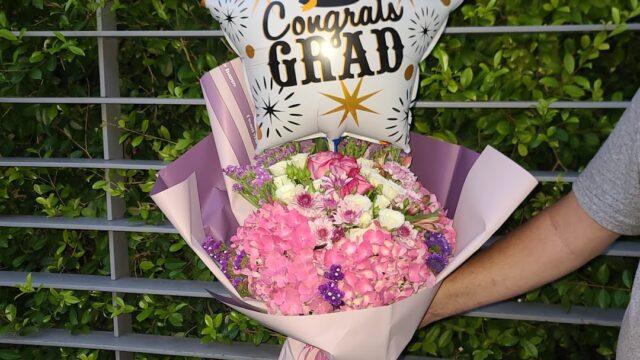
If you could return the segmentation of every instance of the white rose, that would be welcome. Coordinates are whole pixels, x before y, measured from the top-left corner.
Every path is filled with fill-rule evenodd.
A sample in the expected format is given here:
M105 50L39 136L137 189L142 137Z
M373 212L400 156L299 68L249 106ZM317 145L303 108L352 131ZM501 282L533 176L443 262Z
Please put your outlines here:
M304 190L304 189L301 185L287 184L275 190L277 191L275 193L276 198L280 200L286 204L290 204L294 200L296 196Z
M375 200L374 203L375 206L379 209L384 209L389 207L391 203L391 201L386 196L382 195L378 195Z
M401 186L393 182L389 181L385 181L384 185L383 183L382 194L387 198L392 200L395 199L404 192L404 188Z
M307 160L309 155L308 153L300 153L295 155L290 159L290 163L294 166L298 168L302 169L306 168L307 164Z
M372 169L375 165L374 161L364 158L358 158L357 161L358 165L362 168Z
M369 226L371 224L372 220L372 212L370 211L365 211L361 216L359 220L359 224L358 225L363 228L365 228Z
M290 162L284 160L270 166L268 169L273 176L276 177L281 176L286 174L286 169L289 163Z
M274 178L273 180L276 187L276 189L280 188L286 185L295 185L286 175L283 175L275 177Z
M394 210L388 209L382 209L379 214L380 225L384 228L388 230L392 230L398 228L405 223L405 219L404 215L400 212Z
M347 236L348 239L354 239L360 237L361 237L370 229L368 228L363 228L357 227L359 228L353 228L348 231Z
M371 181L371 179L377 176L382 177L376 170L372 168L362 167L360 170L361 175L366 178L366 179Z
M367 197L363 195L354 194L352 195L348 195L344 197L343 202L348 206L352 206L361 211L365 212L371 209L372 205L371 200Z
M372 184L377 187L377 186L384 185L384 184L389 182L388 180L374 170L373 171L368 177L364 177Z

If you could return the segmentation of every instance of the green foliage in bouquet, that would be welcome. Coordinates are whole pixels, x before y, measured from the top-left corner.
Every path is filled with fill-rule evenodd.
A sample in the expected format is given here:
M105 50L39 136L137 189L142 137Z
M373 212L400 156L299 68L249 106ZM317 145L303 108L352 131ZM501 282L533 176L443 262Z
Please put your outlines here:
M616 31L589 33L446 35L421 67L420 100L446 100L537 101L536 109L486 110L416 109L414 130L478 150L490 144L531 170L579 170L585 166L616 123L621 111L556 109L549 106L557 100L628 100L640 85L640 64L636 60L640 33L625 31L625 22L638 22L639 0L480 0L463 5L452 17L450 25L459 26L615 23ZM127 295L112 304L111 293L35 289L27 277L19 288L0 288L0 332L26 334L45 328L66 328L76 333L112 329L112 316L131 313L137 333L198 337L204 341L242 341L256 344L281 342L283 338L211 300L147 295ZM99 81L96 39L67 37L58 34L50 38L28 38L9 32L28 30L96 30L95 11L103 2L72 0L5 0L0 8L0 96L99 96ZM613 359L618 328L458 317L432 326L416 334L407 352L462 359ZM87 169L40 169L0 167L0 214L82 217L106 216L105 194L126 199L128 217L152 224L165 221L148 196L155 180L156 171L114 170L110 181L102 171ZM236 57L225 42L216 38L133 38L120 40L119 59L122 97L202 98L198 78L212 67ZM102 150L100 107L95 105L0 104L0 156L101 158ZM0 270L109 275L108 241L104 233L89 231L0 228ZM127 158L174 160L211 131L204 107L122 105L122 116L112 122L123 131L120 140ZM569 276L522 296L515 301L623 309L628 302L637 260L602 256ZM129 237L131 276L150 278L212 280L211 274L177 235L131 233ZM113 4L120 30L217 29L209 14L193 0L118 1ZM111 353L102 351L1 346L0 359L107 359ZM531 217L571 189L560 179L555 183L543 184L513 216L504 232ZM137 354L137 359L158 359L166 357Z

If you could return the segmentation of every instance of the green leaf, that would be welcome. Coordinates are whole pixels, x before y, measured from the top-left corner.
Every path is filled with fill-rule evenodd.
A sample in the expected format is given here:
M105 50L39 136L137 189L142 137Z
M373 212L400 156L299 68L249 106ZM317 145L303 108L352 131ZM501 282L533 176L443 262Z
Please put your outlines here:
M205 317L205 323L207 327L214 327L213 322L213 320L210 315L206 314Z
M633 285L633 276L629 270L627 269L628 270L624 270L622 274L622 281L625 287L629 289L631 289Z
M43 1L44 0L32 0L32 2L33 6L37 8L42 10L44 8Z
M180 250L184 247L185 242L184 241L180 241L180 242L174 244L170 246L169 251L172 252L176 252Z
M68 47L68 49L73 53L80 56L85 56L84 50L76 46L72 46L74 45Z
M575 60L573 56L571 54L567 53L566 55L565 53L564 59L563 61L565 70L570 74L574 74L573 73L575 70Z
M153 314L154 310L151 308L146 308L140 313L136 316L136 320L140 322L144 321L146 319L151 315Z
M143 271L147 271L151 269L156 266L150 261L142 261L139 266Z
M520 339L514 334L515 330L514 329L510 329L505 331L499 336L498 341L499 345L510 347L515 345L518 344L518 343Z
M171 138L170 134L167 128L163 125L162 125L158 131L160 136L165 139L168 140L172 139Z
M598 268L598 269L596 273L596 280L602 285L604 285L608 283L610 275L609 267L606 263L602 263Z
M183 324L183 318L182 314L178 313L172 313L168 318L169 322L173 325L177 327L181 327Z
M466 68L461 74L460 79L460 83L463 88L465 88L470 85L472 81L474 76L473 71L471 68Z
M34 68L30 70L29 75L30 78L36 80L41 80L42 78L42 72L41 70L37 68Z
M524 338L520 340L520 344L524 350L529 356L529 357L536 358L538 357L538 350L536 346L531 342L528 340Z
M137 147L141 144L144 139L144 136L142 135L138 135L140 136L136 136L131 142L131 146L135 148L136 147Z
M0 37L10 41L16 41L17 39L17 37L10 31L6 29L0 29Z
M614 23L616 24L620 24L621 20L619 8L613 7L611 9L611 15Z
M520 156L525 157L528 155L529 151L526 145L521 143L519 143L517 147L518 148L518 152Z
M17 309L15 305L11 304L7 305L5 308L4 314L5 312L5 317L11 322L13 322L16 317L17 313Z
M501 135L508 135L512 130L512 128L509 122L507 121L501 121L497 126L496 128L497 132Z
M603 309L607 308L610 306L611 302L611 297L607 290L605 289L601 289L598 291L597 300L598 306Z
M585 91L581 88L577 86L573 85L565 85L564 84L563 89L565 93L573 98L580 98L584 96L585 95Z

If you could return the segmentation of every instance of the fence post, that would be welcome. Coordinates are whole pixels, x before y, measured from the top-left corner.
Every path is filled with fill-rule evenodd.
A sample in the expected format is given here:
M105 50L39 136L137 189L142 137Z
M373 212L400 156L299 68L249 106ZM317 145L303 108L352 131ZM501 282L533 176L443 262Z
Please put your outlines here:
M98 37L100 84L100 97L120 97L118 54L118 40L114 38L108 38ZM120 131L116 124L116 120L120 114L120 105L114 104L102 104L103 147L105 160L123 159L123 148L119 143ZM110 268L111 278L113 280L129 276L128 249L128 239L124 232L109 231ZM118 30L115 15L111 10L112 2L107 2L103 7L98 9L97 16L97 31ZM107 216L108 220L113 220L123 218L125 213L125 203L123 199L114 197L106 193ZM131 318L130 314L123 314L114 318L113 328L115 337L119 337L132 331ZM115 351L116 360L128 360L133 359L133 354L128 352ZM118 182L121 178L112 174L105 168L105 175L107 182ZM114 305L116 297L123 295L116 293L112 294Z

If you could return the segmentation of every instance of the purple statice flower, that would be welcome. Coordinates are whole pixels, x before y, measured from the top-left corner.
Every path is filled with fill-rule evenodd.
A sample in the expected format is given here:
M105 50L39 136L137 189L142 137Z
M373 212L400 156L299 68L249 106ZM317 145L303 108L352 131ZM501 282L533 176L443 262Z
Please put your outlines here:
M425 241L430 251L437 253L445 257L450 257L452 254L452 249L449 243L443 234L431 232L427 232L425 235Z
M338 308L343 305L343 300L345 293L339 289L337 282L333 281L330 281L321 285L320 285L318 289L324 300L330 303L334 308Z
M261 167L265 167L266 168L276 163L286 159L294 155L296 151L292 145L285 145L287 146L277 147L265 150L264 152L260 154L255 156L256 164Z
M228 265L229 265L230 252L228 250L224 250L219 256L219 261L220 267L225 276L229 277Z
M238 276L237 276L233 278L232 285L235 289L236 288L241 284L243 280L242 277Z
M433 273L437 274L443 271L444 269L448 264L448 258L439 254L435 253L432 253L426 261L426 264Z
M244 177L248 174L251 169L251 165L234 166L232 165L223 169L223 172L225 175L234 179L239 179Z
M262 167L258 166L254 167L255 178L252 182L252 185L257 188L261 188L262 187L268 182L272 180L272 177L270 173Z
M244 186L238 183L234 183L236 184L233 184L232 189L234 192L240 193L244 191Z
M221 254L223 242L219 240L215 240L213 237L209 236L203 245L202 245L204 250L208 253L208 255L215 259L215 257L219 256L220 252Z
M246 252L244 250L235 256L233 263L233 269L237 271L238 269L239 271L242 267L242 262L246 256Z
M343 274L342 269L341 265L337 264L333 264L332 266L331 264L329 271L325 272L324 277L332 281L339 281L344 279L344 272Z

